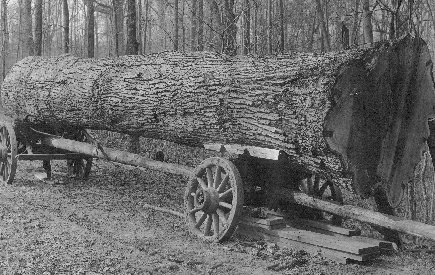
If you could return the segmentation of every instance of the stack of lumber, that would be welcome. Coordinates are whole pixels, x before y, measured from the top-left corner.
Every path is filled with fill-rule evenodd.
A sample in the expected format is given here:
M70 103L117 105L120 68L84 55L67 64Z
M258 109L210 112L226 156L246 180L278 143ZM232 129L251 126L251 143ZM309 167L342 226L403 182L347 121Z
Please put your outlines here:
M265 218L256 218L244 216L239 224L238 233L246 237L268 241L276 244L283 249L285 247L294 250L303 250L313 255L319 255L325 258L344 264L355 261L362 262L373 260L383 253L388 253L397 250L397 246L394 243L360 236L361 232L358 230L348 229L332 225L326 221L316 221L303 219L291 218L271 211Z

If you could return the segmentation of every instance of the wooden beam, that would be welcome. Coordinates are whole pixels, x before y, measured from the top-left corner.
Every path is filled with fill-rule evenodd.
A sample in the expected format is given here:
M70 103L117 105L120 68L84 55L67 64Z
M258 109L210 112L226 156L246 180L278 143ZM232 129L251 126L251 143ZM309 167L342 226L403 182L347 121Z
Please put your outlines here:
M415 221L409 220L399 217L376 212L352 205L342 205L316 198L300 192L294 192L285 188L278 188L274 191L277 196L284 197L294 203L345 217L351 218L390 229L415 236L435 240L435 226L430 225Z
M193 168L186 166L156 161L144 157L139 155L119 150L112 149L82 142L62 138L48 137L41 140L43 144L52 147L90 156L103 159L114 162L128 165L156 170L169 173L182 175L190 177L193 171Z

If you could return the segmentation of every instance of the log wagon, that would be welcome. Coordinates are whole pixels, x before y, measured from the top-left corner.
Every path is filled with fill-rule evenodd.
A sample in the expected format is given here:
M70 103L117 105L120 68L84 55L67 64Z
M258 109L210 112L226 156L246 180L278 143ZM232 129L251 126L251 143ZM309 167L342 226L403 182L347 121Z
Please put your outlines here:
M162 53L145 56L125 56L114 59L82 59L68 55L46 58L29 56L14 66L2 85L1 97L0 156L2 181L12 184L19 160L45 160L45 168L50 175L49 159L71 159L77 164L85 162L85 166L76 165L86 178L90 171L93 158L189 176L184 197L187 224L193 234L208 240L221 241L229 238L236 228L245 206L303 209L302 213L317 216L324 212L332 213L333 223L339 223L342 215L414 235L435 239L435 227L343 204L340 189L348 181L354 191L363 197L375 196L385 210L400 203L404 190L429 136L428 119L434 114L435 98L431 58L425 42L418 38L407 36L393 42L381 42L369 48L322 54L292 54L273 57L229 57L211 53ZM166 140L216 151L219 156L206 159L195 168L153 160L133 153L103 147L87 133L85 129L106 130Z

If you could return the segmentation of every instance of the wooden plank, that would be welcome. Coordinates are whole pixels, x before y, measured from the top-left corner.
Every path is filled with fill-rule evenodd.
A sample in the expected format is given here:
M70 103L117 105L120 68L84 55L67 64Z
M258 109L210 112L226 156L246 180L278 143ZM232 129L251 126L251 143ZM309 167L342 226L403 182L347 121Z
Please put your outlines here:
M396 243L382 240L376 239L371 238L363 236L353 236L352 239L354 239L358 241L364 242L375 245L379 246L381 252L398 251L398 247Z
M379 252L368 253L359 255L341 251L323 247L317 246L313 244L303 243L303 242L282 238L273 233L277 231L275 230L270 231L259 226L254 226L241 222L238 227L237 232L242 235L252 238L256 239L260 239L272 242L276 244L281 248L286 247L295 250L303 250L307 252L312 255L319 255L330 260L345 264L350 262L352 260L361 262L368 261L374 259L379 256Z
M269 230L270 234L274 235L278 237L292 240L310 244L318 246L359 255L364 254L379 252L379 247L361 242L349 239L349 240L336 237L337 236L330 236L313 232L290 227L285 228L276 230ZM241 221L244 223L251 226L260 227L267 230L266 226L260 224L250 223L245 221Z
M311 227L343 235L348 236L358 236L361 234L361 230L357 229L349 229L333 225L327 221L317 221L305 219L295 218L290 217L290 216L283 213L279 213L274 211L266 211L267 215L279 217L283 217L288 225L295 227L303 227L303 229Z
M262 218L244 217L242 217L242 220L244 220L248 222L261 224L264 225L271 225L284 224L286 223L284 219L285 218L279 217Z

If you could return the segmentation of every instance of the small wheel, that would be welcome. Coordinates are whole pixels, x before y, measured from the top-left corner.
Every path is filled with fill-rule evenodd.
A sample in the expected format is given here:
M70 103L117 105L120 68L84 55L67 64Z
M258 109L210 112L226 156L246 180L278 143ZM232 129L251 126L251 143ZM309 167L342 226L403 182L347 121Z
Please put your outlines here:
M299 187L301 191L307 194L320 198L324 200L328 200L343 204L343 197L340 188L334 183L330 180L323 180L320 176L316 175L302 180L300 183ZM337 225L337 226L341 225L343 220L341 216L330 214L323 212L318 216L322 219L331 221L333 225Z
M187 223L189 228L192 233L199 237L209 241L220 242L229 238L237 227L238 220L243 208L243 189L241 177L235 165L226 159L215 157L205 159L195 170L194 175L189 181L185 192L184 201L187 214Z
M0 181L4 184L11 184L14 179L17 167L17 161L16 157L17 153L17 142L15 132L11 124L7 123L0 124L0 176L1 174Z

